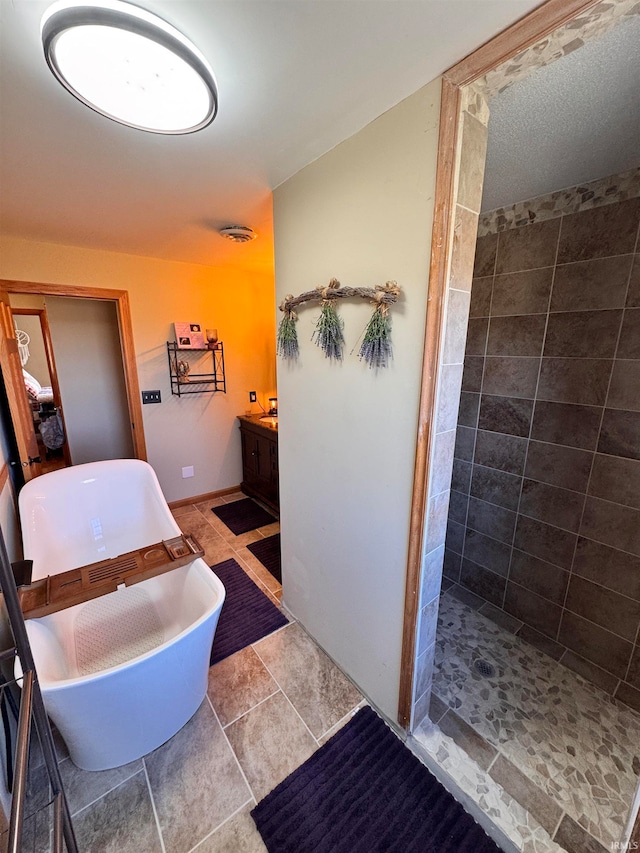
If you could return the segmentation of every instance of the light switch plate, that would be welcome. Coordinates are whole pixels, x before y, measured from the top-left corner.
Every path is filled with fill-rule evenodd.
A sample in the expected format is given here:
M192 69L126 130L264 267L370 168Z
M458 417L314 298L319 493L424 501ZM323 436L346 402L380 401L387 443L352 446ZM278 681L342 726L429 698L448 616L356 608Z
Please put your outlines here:
M255 403L257 400L257 395L256 391L250 391L249 393L249 397L250 403Z
M152 390L148 391L142 391L142 404L161 403L161 394L160 390Z

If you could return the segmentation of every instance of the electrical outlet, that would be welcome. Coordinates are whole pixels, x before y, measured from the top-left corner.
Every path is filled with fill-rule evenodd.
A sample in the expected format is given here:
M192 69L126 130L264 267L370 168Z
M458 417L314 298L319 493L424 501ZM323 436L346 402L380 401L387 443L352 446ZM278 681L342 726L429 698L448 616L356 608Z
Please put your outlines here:
M142 404L161 403L161 394L160 390L153 390L149 391L142 391Z
M182 478L189 478L194 477L194 466L187 466L182 468Z
M255 403L257 400L257 395L256 391L250 391L249 393L249 397L250 403Z

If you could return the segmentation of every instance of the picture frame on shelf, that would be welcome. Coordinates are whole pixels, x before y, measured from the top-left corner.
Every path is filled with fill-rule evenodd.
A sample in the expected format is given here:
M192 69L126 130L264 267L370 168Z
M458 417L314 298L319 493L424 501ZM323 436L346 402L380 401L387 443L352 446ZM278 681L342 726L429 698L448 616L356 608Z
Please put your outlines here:
M184 349L206 349L206 344L200 323L174 323L174 328L176 343L179 348Z

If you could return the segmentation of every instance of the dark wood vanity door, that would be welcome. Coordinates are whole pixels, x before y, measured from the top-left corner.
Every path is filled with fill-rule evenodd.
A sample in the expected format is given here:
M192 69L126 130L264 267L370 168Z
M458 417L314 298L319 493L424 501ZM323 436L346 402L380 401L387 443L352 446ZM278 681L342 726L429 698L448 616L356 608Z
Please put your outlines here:
M242 448L243 478L241 488L245 493L258 498L274 509L278 509L279 500L278 477L278 460L277 431L242 420L240 425Z

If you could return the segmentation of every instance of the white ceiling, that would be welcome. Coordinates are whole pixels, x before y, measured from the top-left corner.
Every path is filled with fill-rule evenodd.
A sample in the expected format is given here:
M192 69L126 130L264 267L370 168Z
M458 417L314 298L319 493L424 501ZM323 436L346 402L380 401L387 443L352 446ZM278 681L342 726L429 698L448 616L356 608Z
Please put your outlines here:
M640 16L624 19L617 26L554 63L538 70L494 98L492 102L482 210L491 210L596 179L620 173L640 165Z
M0 225L3 233L26 238L206 264L233 262L253 267L268 266L272 256L271 189L429 81L488 39L539 4L540 0L187 0L142 0L141 4L160 15L191 38L208 58L218 79L220 112L212 125L196 134L173 137L144 133L113 123L83 106L57 83L45 65L39 38L39 21L49 3L38 0L0 0ZM232 245L214 233L221 225L248 224L259 232L261 238L243 246Z

